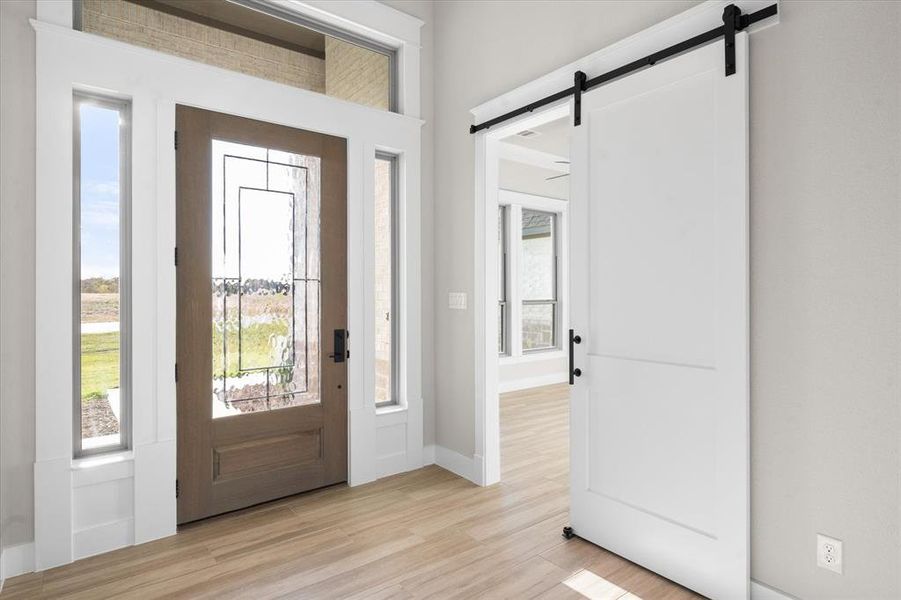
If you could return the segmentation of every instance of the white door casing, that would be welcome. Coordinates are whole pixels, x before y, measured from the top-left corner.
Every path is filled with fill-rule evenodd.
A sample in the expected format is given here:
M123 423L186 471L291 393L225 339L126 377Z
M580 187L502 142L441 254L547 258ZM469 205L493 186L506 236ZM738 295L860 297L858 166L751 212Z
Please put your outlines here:
M574 128L571 173L571 324L583 342L575 346L575 364L582 372L571 392L571 522L576 534L712 598L747 598L749 586L748 113L748 34L736 35L737 74L724 77L724 44L722 40L586 93L582 99L582 125Z

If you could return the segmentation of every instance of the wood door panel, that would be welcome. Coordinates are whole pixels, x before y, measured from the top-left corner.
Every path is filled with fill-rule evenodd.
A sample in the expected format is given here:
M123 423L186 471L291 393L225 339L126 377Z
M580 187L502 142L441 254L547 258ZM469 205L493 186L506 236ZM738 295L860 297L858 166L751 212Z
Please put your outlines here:
M178 520L179 524L346 480L347 472L346 364L329 360L334 330L346 328L346 143L344 139L189 107L177 106L177 226ZM290 242L269 246L269 229L260 229L242 254L243 226L253 229L256 215L272 219ZM271 264L288 265L286 274L253 275L254 269L272 269ZM288 212L278 212L265 202L281 202ZM242 189L257 192L242 206ZM277 248L295 255L286 261ZM237 238L226 228L226 222L237 229ZM245 257L252 256L249 271L245 270ZM244 329L257 327L256 338ZM295 362L300 350L304 362Z
M307 431L272 437L261 438L213 447L213 481L242 476L258 471L320 462L322 458L322 441L321 428Z

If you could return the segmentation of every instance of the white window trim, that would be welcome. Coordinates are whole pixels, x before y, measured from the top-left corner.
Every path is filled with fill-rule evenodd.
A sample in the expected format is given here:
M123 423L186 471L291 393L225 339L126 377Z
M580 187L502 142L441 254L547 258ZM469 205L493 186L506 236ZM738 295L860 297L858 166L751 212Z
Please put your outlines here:
M349 482L355 486L392 473L423 466L421 373L420 190L419 49L418 20L376 2L289 3L298 9L332 17L340 26L353 22L363 31L388 31L383 37L398 44L400 115L293 88L72 29L72 3L39 2L35 21L37 65L36 196L36 354L40 366L35 381L35 569L42 570L94 554L175 534L176 413L173 368L175 357L175 268L171 259L175 240L175 151L172 144L176 104L184 104L334 135L348 139L348 326L354 359L348 362ZM109 460L72 459L72 377L45 377L46 372L68 372L72 363L72 144L59 144L60 139L72 139L72 91L78 88L132 99L133 181L133 222L143 225L133 229L133 442L131 451L112 455ZM363 250L372 242L374 193L372 157L378 148L401 156L399 200L402 363L400 394L404 409L376 417L372 367L362 351L372 346L372 317L365 307L373 305L371 254ZM88 486L109 486L95 492L111 502L86 505Z
M557 359L563 356L564 333L568 328L568 264L569 226L568 209L569 203L564 200L509 190L499 189L496 204L507 208L508 225L506 229L507 265L507 281L508 325L507 354L498 356L500 365L507 365ZM556 347L528 352L522 350L522 298L518 283L522 250L521 232L522 208L556 214L556 255L558 259L556 289L557 300L556 319Z

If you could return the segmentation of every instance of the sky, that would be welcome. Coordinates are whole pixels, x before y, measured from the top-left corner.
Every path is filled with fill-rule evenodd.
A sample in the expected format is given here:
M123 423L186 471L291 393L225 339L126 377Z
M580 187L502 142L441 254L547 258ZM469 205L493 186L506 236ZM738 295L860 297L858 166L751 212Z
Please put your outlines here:
M81 152L81 279L96 277L110 278L119 276L119 112L107 108L86 104L80 104Z

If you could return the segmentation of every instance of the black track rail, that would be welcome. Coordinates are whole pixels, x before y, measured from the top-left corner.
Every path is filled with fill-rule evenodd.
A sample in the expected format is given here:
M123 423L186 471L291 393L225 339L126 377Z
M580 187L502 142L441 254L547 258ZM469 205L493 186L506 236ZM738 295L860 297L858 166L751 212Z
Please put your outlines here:
M558 102L574 94L579 100L582 93L616 80L622 77L644 69L698 47L724 37L726 41L725 76L735 73L734 52L734 33L777 14L777 5L774 4L744 16L736 5L729 5L724 9L723 25L705 32L595 77L586 79L583 73L576 72L573 86L561 91L479 124L470 126L470 134L476 133L537 109ZM575 114L573 123L578 126L581 120L581 114Z

